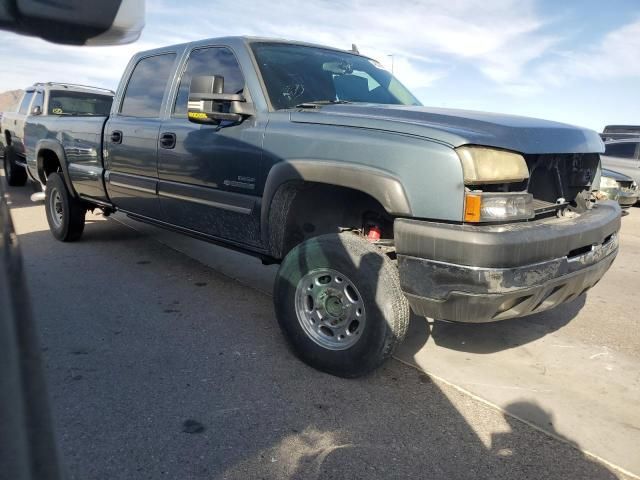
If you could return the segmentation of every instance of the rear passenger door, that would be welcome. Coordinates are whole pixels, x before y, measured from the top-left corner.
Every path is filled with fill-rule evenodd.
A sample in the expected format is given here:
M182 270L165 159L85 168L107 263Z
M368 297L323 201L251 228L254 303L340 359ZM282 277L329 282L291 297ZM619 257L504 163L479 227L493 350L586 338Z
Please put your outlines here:
M257 190L264 124L254 115L239 123L223 122L218 126L208 126L191 123L187 117L188 94L191 78L200 75L218 75L224 77L224 93L242 93L251 101L250 93L246 89L244 76L233 52L227 47L210 46L197 48L191 51L180 77L169 118L163 124L160 132L158 169L160 203L165 222L214 237L254 246L259 244L259 214Z
M177 57L176 53L164 53L143 58L138 61L132 71L116 112L111 115L105 127L105 136L103 140L107 153L105 157L106 183L108 194L117 207L128 212L156 219L161 218L157 194L157 164L158 136L166 93L171 82L174 66Z

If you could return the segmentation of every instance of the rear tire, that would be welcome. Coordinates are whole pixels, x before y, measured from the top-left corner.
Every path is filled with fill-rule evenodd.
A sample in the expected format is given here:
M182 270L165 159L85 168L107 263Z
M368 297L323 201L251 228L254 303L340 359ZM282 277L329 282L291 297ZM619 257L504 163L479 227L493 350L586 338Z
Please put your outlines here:
M16 163L17 155L14 149L11 145L6 145L4 153L4 164L5 176L7 177L7 181L10 186L24 186L27 180L27 173L25 168Z
M87 209L85 204L80 200L71 196L62 177L59 173L54 173L48 176L45 192L45 207L47 219L51 232L56 239L65 242L69 242L77 240L81 237L85 224L85 218Z
M276 315L283 333L297 356L312 367L337 376L351 378L362 376L376 369L392 354L407 332L410 316L408 303L401 290L397 268L390 259L367 241L351 233L325 235L309 239L296 247L285 257L278 272L274 289L274 300Z

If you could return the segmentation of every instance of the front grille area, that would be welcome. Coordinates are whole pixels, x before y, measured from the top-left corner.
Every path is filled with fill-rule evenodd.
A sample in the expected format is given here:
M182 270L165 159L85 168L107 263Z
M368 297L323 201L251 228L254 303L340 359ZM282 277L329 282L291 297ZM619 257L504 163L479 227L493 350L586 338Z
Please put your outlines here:
M555 206L559 203L580 208L585 202L580 202L578 197L585 192L589 192L600 161L600 156L596 153L582 154L524 155L529 169L529 181L527 185L527 191L532 194L535 201L542 206L542 201ZM544 211L551 211L553 208L548 208Z
M529 168L530 176L527 186L527 191L532 194L536 201L556 204L560 198L574 207L579 206L578 196L585 191L589 191L597 170L600 160L598 154L546 154L544 155L526 155L525 159Z
M547 213L551 212L555 212L560 209L567 207L567 202L561 203L554 203L543 200L537 199L534 198L533 203L533 208L537 216Z

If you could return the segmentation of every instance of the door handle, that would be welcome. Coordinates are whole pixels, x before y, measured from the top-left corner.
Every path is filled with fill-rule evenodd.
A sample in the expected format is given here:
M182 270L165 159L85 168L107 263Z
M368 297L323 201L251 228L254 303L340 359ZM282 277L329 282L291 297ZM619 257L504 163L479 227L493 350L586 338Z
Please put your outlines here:
M110 138L111 142L117 144L121 144L122 142L122 138L123 136L121 131L116 130L112 132Z
M173 149L176 145L176 133L166 132L160 135L160 141L159 139L160 146L161 148L168 149Z

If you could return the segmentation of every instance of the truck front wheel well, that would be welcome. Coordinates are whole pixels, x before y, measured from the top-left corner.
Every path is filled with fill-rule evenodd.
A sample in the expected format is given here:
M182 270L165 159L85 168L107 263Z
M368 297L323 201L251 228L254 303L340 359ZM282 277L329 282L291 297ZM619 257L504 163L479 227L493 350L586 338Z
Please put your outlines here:
M380 233L380 239L393 239L393 217L389 215L378 201L364 192L350 188L314 182L292 181L284 184L278 189L272 200L269 213L269 237L270 253L274 258L281 259L298 244L312 237L330 233L336 233L350 229L366 235L369 229L376 228Z
M62 172L62 167L59 159L56 153L51 150L44 149L38 152L38 175L42 183L46 185L48 177L53 173Z

